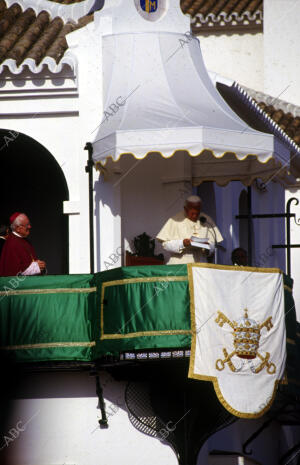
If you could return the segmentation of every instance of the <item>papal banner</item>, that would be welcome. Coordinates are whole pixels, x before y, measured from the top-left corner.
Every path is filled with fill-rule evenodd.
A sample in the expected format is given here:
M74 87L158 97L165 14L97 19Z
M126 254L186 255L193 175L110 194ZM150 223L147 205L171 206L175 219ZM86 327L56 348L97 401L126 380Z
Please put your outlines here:
M284 377L286 353L283 276L280 270L275 268L225 267L220 265L200 264L188 264L191 310L192 342L189 377L213 382L216 395L224 407L235 416L246 418L256 418L262 415L270 408L276 393L277 383Z

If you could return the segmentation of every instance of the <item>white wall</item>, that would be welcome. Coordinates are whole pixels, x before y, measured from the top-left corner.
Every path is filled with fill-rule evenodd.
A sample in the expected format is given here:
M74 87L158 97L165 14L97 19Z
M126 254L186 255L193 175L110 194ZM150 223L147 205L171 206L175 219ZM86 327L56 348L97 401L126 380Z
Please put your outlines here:
M300 4L298 0L264 0L264 85L261 90L270 95L292 103L296 105L300 105L300 65L299 54L300 22Z
M239 242L237 238L238 236L234 230L234 225L238 223L234 216L238 214L238 203L239 193L243 186L239 183L230 183L224 187L215 186L216 200L216 209L217 213L216 218L216 222L224 239L222 246L227 250L223 251L218 251L218 262L225 265L231 265L231 251L238 246L237 243Z
M258 90L262 91L264 83L264 70L263 65L264 61L263 50L263 43L264 39L262 33L251 34L243 34L198 36L203 56L204 62L208 70L235 81L242 85Z
M80 121L78 115L78 95L77 80L71 69L66 68L60 75L52 75L46 70L37 75L31 75L24 71L18 76L4 75L0 92L0 102L1 110L0 127L25 134L38 142L48 150L60 166L65 177L71 201L80 200L80 194L78 190L79 180L84 172L84 165L80 166L80 154L83 150L83 144L80 139ZM69 241L70 251L69 255L70 259L70 272L85 272L87 268L80 269L79 264L78 250L85 247L80 245L77 231L79 230L79 216L80 210L77 205L76 215L77 228L73 227L75 216L70 217L70 234ZM35 209L44 207L35 198ZM13 172L6 175L13 180ZM10 141L10 150L15 142Z
M183 153L179 153L169 159L164 159L160 154L153 154L138 162L134 160L134 168L125 176L130 165L125 168L126 162L124 158L124 171L121 183L122 201L122 210L124 213L122 219L122 233L124 245L131 245L134 237L145 232L154 239L167 220L182 209L186 198L192 193L191 176L191 157ZM162 252L166 258L167 254L161 247L158 241L156 244L156 254Z
M108 465L151 465L157 462L165 465L177 465L177 460L173 451L168 445L164 445L157 439L146 435L135 429L129 420L124 397L126 383L114 381L106 372L100 372L100 378L103 389L107 412L113 412L108 418L109 424L108 429L99 429L98 420L101 416L96 395L95 377L90 377L87 372L79 373L70 373L54 373L30 374L21 385L8 422L5 436L10 437L9 430L18 426L26 430L20 432L19 436L11 442L1 438L1 447L8 442L7 446L1 452L5 465L97 465L101 464ZM112 406L116 412L110 410Z
M68 68L57 76L45 71L37 75L33 75L23 71L20 75L14 76L9 74L1 75L0 84L0 105L1 111L0 124L2 128L24 133L39 142L50 152L61 166L67 181L71 198L75 194L78 177L77 163L78 157L77 139L73 135L78 133L78 100L77 79L71 69Z
M76 69L65 68L57 75L52 74L45 68L42 73L35 75L26 71L14 76L4 72L0 77L0 127L22 133L31 137L44 146L54 157L61 167L66 179L69 191L69 201L64 203L64 211L69 217L69 273L84 273L90 271L89 248L88 185L88 176L85 170L88 153L84 149L86 142L92 142L95 135L93 131L102 119L102 86L100 66L101 62L100 57L101 50L92 31L94 25L90 24L84 28L69 34L67 38L70 48L77 59L78 65Z
M264 92L270 95L299 106L300 104L300 57L299 50L300 28L300 3L296 0L264 0L264 53L265 57L264 66ZM300 311L298 303L300 298L300 284L299 280L300 272L300 249L292 249L292 276L294 280L294 296L298 320L300 320ZM300 227L295 225L294 220L291 220L291 229L292 243L296 244L300 244ZM295 189L286 192L286 201L291 197L297 197L300 201L300 191ZM292 210L296 212L299 218L299 208L292 204Z

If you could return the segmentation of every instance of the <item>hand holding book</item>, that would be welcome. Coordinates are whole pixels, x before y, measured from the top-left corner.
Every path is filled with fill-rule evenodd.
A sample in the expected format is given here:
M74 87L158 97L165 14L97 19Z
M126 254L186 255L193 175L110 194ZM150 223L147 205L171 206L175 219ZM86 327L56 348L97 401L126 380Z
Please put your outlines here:
M210 250L210 247L209 243L208 238L200 238L195 236L191 236L190 243L191 246L194 247Z

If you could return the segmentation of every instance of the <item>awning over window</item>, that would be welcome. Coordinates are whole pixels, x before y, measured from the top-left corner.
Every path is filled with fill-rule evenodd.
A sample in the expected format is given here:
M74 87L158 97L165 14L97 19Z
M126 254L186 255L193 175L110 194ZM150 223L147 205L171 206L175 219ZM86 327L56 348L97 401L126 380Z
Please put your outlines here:
M109 23L110 27L102 34L103 74L104 95L103 113L93 145L93 160L98 165L104 165L109 157L116 162L124 153L129 153L138 159L143 159L149 152L159 152L164 158L169 158L179 151L184 151L195 159L193 176L196 184L205 180L213 180L223 185L233 179L238 179L247 184L257 177L265 181L272 178L279 172L282 176L286 174L290 156L290 150L272 135L252 129L229 107L215 88L206 70L202 57L198 39L193 38L189 33L189 20L182 13L177 2L171 3L160 21L149 21L141 16L134 2L125 1L114 8L105 7L98 14L100 25Z

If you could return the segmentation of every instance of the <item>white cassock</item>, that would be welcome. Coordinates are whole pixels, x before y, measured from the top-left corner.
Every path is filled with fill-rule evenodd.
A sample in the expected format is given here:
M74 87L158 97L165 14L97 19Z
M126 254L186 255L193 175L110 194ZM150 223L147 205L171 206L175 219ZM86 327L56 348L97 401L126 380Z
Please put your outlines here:
M210 246L210 253L213 253L215 248L215 244L222 241L223 237L213 221L209 216L201 212L200 217L205 217L206 221L201 223L199 219L195 222L188 219L185 214L185 211L181 211L168 220L156 237L162 244L163 248L168 252L170 256L166 264L175 264L201 262L207 262L207 255L200 248L192 247L184 247L183 242L184 239L190 239L192 235L201 238L207 238Z

